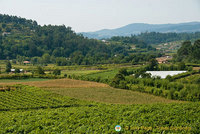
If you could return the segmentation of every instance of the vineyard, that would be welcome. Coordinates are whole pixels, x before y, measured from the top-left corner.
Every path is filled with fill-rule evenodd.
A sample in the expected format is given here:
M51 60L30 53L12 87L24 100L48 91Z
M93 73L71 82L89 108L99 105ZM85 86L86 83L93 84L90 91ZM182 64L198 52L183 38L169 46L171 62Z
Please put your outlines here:
M166 104L162 103L156 104L136 104L132 105L106 104L79 100L60 95L34 87L19 85L5 87L0 92L0 133L4 134L9 133L115 133L114 127L117 125L121 125L122 129L121 133L192 133L199 133L200 119L200 111L199 102L176 103Z
M4 111L22 109L32 109L49 108L68 107L75 105L77 103L75 99L63 98L63 97L40 89L35 87L25 86L19 85L15 85L17 86L7 87L4 89L0 89L0 111Z
M172 100L165 98L135 91L113 88L105 84L99 82L115 77L115 75L120 70L116 69L99 72L95 72L88 74L71 75L73 79L49 79L36 78L16 80L9 80L2 79L0 83L0 133L4 134L11 133L78 133L82 134L87 133L125 133L129 134L136 133L173 133L180 134L195 133L200 133L200 102L195 102ZM174 80L174 82L195 85L199 82L199 74L188 75L183 73L184 77L180 74L179 78ZM121 132L115 132L115 125L120 125L122 129ZM96 82L83 81L74 79L80 79L94 81ZM135 84L134 90L141 89L142 85L140 82L141 87L137 88ZM163 81L157 78L154 82L161 82ZM142 79L139 81L147 83L146 79Z

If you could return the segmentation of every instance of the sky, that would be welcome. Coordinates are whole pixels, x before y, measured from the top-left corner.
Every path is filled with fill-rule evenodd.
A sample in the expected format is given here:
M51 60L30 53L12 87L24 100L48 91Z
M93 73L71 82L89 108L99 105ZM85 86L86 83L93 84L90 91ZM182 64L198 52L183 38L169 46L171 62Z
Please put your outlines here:
M133 23L144 23L155 24L178 23L196 21L200 21L200 0L0 0L0 13L5 14L18 16L29 19L35 20L41 25L46 25L50 24L55 25L63 25L70 26L76 32L88 32L95 31L103 29L112 29L117 28Z

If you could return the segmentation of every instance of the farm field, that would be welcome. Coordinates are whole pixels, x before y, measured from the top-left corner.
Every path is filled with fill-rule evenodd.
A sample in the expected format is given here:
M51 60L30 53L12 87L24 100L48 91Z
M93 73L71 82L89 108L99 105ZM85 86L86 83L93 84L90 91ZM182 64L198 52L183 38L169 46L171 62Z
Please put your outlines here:
M180 133L199 133L200 111L200 102L189 102L172 100L144 93L133 91L113 88L105 84L94 82L85 81L70 79L59 79L47 80L38 78L34 80L20 81L11 82L8 80L3 80L0 84L0 86L19 84L24 84L22 85L17 85L18 88L4 91L0 91L0 100L1 104L0 111L0 133L4 134L9 133L116 133L115 126L119 124L122 128L121 133Z
M92 101L85 101L68 97L64 94L60 95L51 91L43 90L39 88L28 86L16 85L16 89L0 91L0 100L1 104L0 111L0 133L4 134L9 133L80 133L116 133L114 129L115 125L121 125L122 129L121 133L164 133L162 132L171 133L199 133L198 123L200 120L199 115L200 111L199 102L193 103L190 102L184 103L175 102L166 104L166 102L150 104L143 101L144 104L134 104L130 105L118 104L105 104ZM104 90L112 95L111 91ZM114 93L117 89L112 89Z
M1 82L0 85L6 85L21 84L33 86L45 88L71 88L84 87L88 88L86 87L109 87L108 85L100 83L85 81L69 79L56 79L54 80L38 81L22 82L11 82L13 83L8 82L4 81L6 82Z
M0 85L5 85L22 84L26 85L39 87L44 89L47 90L54 92L54 93L79 99L84 100L100 102L106 103L125 104L142 104L159 103L163 103L182 102L180 101L176 101L167 99L160 97L155 96L148 94L138 92L112 88L105 84L93 82L84 81L68 79L58 79L54 80L37 81L23 82L15 82L5 81L0 83Z
M35 109L59 107L65 107L70 106L76 104L76 100L74 99L70 99L66 97L65 98L61 96L56 94L52 94L52 93L35 87L27 86L18 85L11 87L1 88L0 93L0 111L4 111L22 109L26 109L24 110L31 109Z
M178 79L177 81L184 83L192 83L190 84L200 81L200 74L196 74L194 75L188 76L184 78Z
M182 101L180 101L172 100L156 96L150 95L151 94L142 93L134 91L130 91L121 89L117 89L109 87L103 87L85 88L79 87L81 88L45 88L46 90L51 91L57 94L63 95L82 100L92 101L105 103L116 104L143 104L162 103L186 103Z
M30 91L35 88L28 87L28 91L24 90L26 87L24 87L23 92L26 94L31 92L33 96L29 96L28 102L32 99L34 103L30 104L31 107L27 107L27 110L23 109L15 110L8 106L8 111L0 111L0 133L4 134L9 133L117 133L114 129L115 125L120 125L122 128L121 133L180 133L199 133L199 124L200 120L199 116L200 110L199 103L183 103L161 104L138 104L130 105L108 104L97 103L86 101L81 101L56 95L49 92L38 89L36 93ZM18 96L11 101L6 103L8 105L14 104L13 101L18 100L18 102L16 107L20 106L20 100L23 105L25 100L24 100ZM34 107L40 100L43 102L47 101L42 108ZM6 91L6 94L16 94L17 90L15 91ZM57 103L61 107L52 107L52 102ZM37 101L34 97L37 95L41 96L45 96L40 99L38 97ZM46 97L47 94L51 96L52 97Z
M199 107L200 103L196 102L183 101L173 100L153 95L136 91L114 88L102 83L63 78L65 79L52 79L31 78L27 79L16 80L8 79L0 79L0 87L7 85L21 84L23 85L17 85L17 90L0 91L0 133L71 133L116 133L114 127L119 124L122 128L121 133L183 133L199 133L200 111ZM116 68L106 70L71 70L71 74L69 74L70 70L63 70L62 75L66 74L70 75L91 77L93 78L112 79L120 70ZM191 83L197 80L199 74L195 74L178 80L176 81L185 81L184 79Z
M85 75L86 76L93 78L97 78L100 77L104 79L110 79L114 78L114 76L118 73L119 69L111 69L113 70L108 70L95 73L93 73Z
M62 75L66 74L69 75L86 75L92 73L100 72L100 70L63 70L62 73Z

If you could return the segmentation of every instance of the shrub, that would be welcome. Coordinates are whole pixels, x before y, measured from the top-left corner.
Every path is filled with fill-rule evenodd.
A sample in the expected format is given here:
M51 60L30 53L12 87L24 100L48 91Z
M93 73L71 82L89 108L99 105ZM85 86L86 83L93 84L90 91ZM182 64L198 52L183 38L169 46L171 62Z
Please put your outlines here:
M123 74L125 76L129 75L128 74L127 69L126 68L122 68L119 70L119 74Z
M118 87L123 89L127 89L128 88L127 83L127 82L123 80L122 82L121 80Z
M169 99L173 99L174 97L173 98L174 94L174 90L173 89L169 90L169 91L167 95L168 100Z
M154 90L153 93L153 94L158 96L162 94L162 89L158 89L158 88Z
M38 66L36 72L38 74L45 74L44 69L43 71L42 67Z
M61 74L61 70L57 69L56 68L53 72L54 75L60 75Z
M15 71L15 73L20 73L20 69L16 68Z
M170 81L170 82L174 80L173 79L171 75L167 75L166 78L166 79Z
M64 77L67 78L67 77L70 78L70 74L69 76L66 74L64 74Z

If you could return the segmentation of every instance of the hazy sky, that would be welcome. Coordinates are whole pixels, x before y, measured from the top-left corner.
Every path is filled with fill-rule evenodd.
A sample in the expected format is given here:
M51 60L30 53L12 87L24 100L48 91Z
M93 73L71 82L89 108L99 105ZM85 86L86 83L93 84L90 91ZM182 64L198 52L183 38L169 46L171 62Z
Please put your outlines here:
M40 25L47 24L59 25L63 24L72 27L73 30L77 32L83 32L94 31L107 28L110 29L116 28L132 23L148 23L152 24L175 23L195 21L200 21L200 0L0 0L0 13L19 16L34 20L36 20Z

